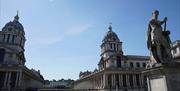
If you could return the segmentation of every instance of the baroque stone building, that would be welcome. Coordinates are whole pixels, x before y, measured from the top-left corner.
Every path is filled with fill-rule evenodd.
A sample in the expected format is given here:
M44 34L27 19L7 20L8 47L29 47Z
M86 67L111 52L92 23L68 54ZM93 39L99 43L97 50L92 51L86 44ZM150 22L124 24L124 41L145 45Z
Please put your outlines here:
M122 42L118 37L116 33L112 31L112 26L110 25L108 29L108 31L104 38L103 38L101 46L101 55L100 53L101 58L98 64L98 69L93 70L95 71L90 71L80 72L79 77L79 79L75 81L74 88L75 89L95 89L99 91L147 91L147 87L146 78L147 77L142 74L142 71L146 69L146 66L148 66L149 60L149 56L133 55L124 55L123 52L122 46ZM176 41L171 43L171 52L173 56L174 61L180 62L180 40L176 40Z
M26 41L24 29L22 25L19 21L19 17L18 14L14 17L14 20L7 23L2 29L2 31L0 31L0 90L5 91L11 91L9 90L17 91L24 90L30 88L41 88L43 85L43 81L44 81L43 77L40 73L40 71L37 71L33 69L28 69L25 65L26 60L25 57L24 53L25 49L24 50L25 41Z
M149 58L148 56L134 55L124 55L122 47L122 42L118 37L116 33L112 31L112 26L110 25L108 29L108 31L104 38L103 38L101 46L101 58L98 64L98 69L94 70L93 72L89 71L84 72L80 72L79 78L76 82L75 80L74 89L98 89L98 91L145 91L147 85L146 84L146 77L143 76L142 72L146 67L147 61L148 63Z

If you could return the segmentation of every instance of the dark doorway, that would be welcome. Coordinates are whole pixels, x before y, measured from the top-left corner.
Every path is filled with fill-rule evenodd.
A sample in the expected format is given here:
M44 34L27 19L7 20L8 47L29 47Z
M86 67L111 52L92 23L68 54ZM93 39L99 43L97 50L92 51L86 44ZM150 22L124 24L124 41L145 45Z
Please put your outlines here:
M121 65L121 57L119 56L117 56L117 65L120 69Z
M3 63L4 58L5 54L5 49L0 49L0 63Z

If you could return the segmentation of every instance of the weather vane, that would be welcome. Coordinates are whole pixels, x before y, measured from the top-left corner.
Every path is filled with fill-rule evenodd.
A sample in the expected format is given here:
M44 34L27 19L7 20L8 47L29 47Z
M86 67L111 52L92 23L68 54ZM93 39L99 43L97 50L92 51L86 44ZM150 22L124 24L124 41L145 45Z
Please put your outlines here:
M18 16L19 12L17 9L17 14Z
M110 21L109 26L112 26L112 22L111 23Z

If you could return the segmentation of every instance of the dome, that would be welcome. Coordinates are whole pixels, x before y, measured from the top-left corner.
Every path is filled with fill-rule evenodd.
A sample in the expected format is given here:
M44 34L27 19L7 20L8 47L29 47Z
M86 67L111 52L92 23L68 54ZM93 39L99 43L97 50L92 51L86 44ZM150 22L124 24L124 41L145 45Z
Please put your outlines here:
M19 32L23 32L24 35L24 29L22 25L18 20L19 20L19 16L17 14L14 18L14 20L9 22L4 26L2 30L4 31L9 30L14 30Z
M17 21L12 21L14 22L11 21L9 22L4 26L3 31L5 29L6 30L8 28L12 28L20 31L24 31L24 29L22 25L22 24Z
M103 42L112 41L119 41L119 39L116 33L112 31L112 26L110 24L109 29L107 33L104 37L103 40Z

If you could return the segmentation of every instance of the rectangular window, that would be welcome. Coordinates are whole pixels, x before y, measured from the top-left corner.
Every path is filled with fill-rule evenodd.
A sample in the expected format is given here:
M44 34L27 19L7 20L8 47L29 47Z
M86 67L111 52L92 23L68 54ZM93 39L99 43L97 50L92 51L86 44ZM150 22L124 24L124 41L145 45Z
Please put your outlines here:
M133 62L130 62L130 67L133 68L134 67Z
M146 63L143 63L143 67L146 67Z
M117 59L117 67L119 67L120 69L121 65L121 57L118 56Z
M137 69L138 68L140 67L140 63L138 61L136 64Z

